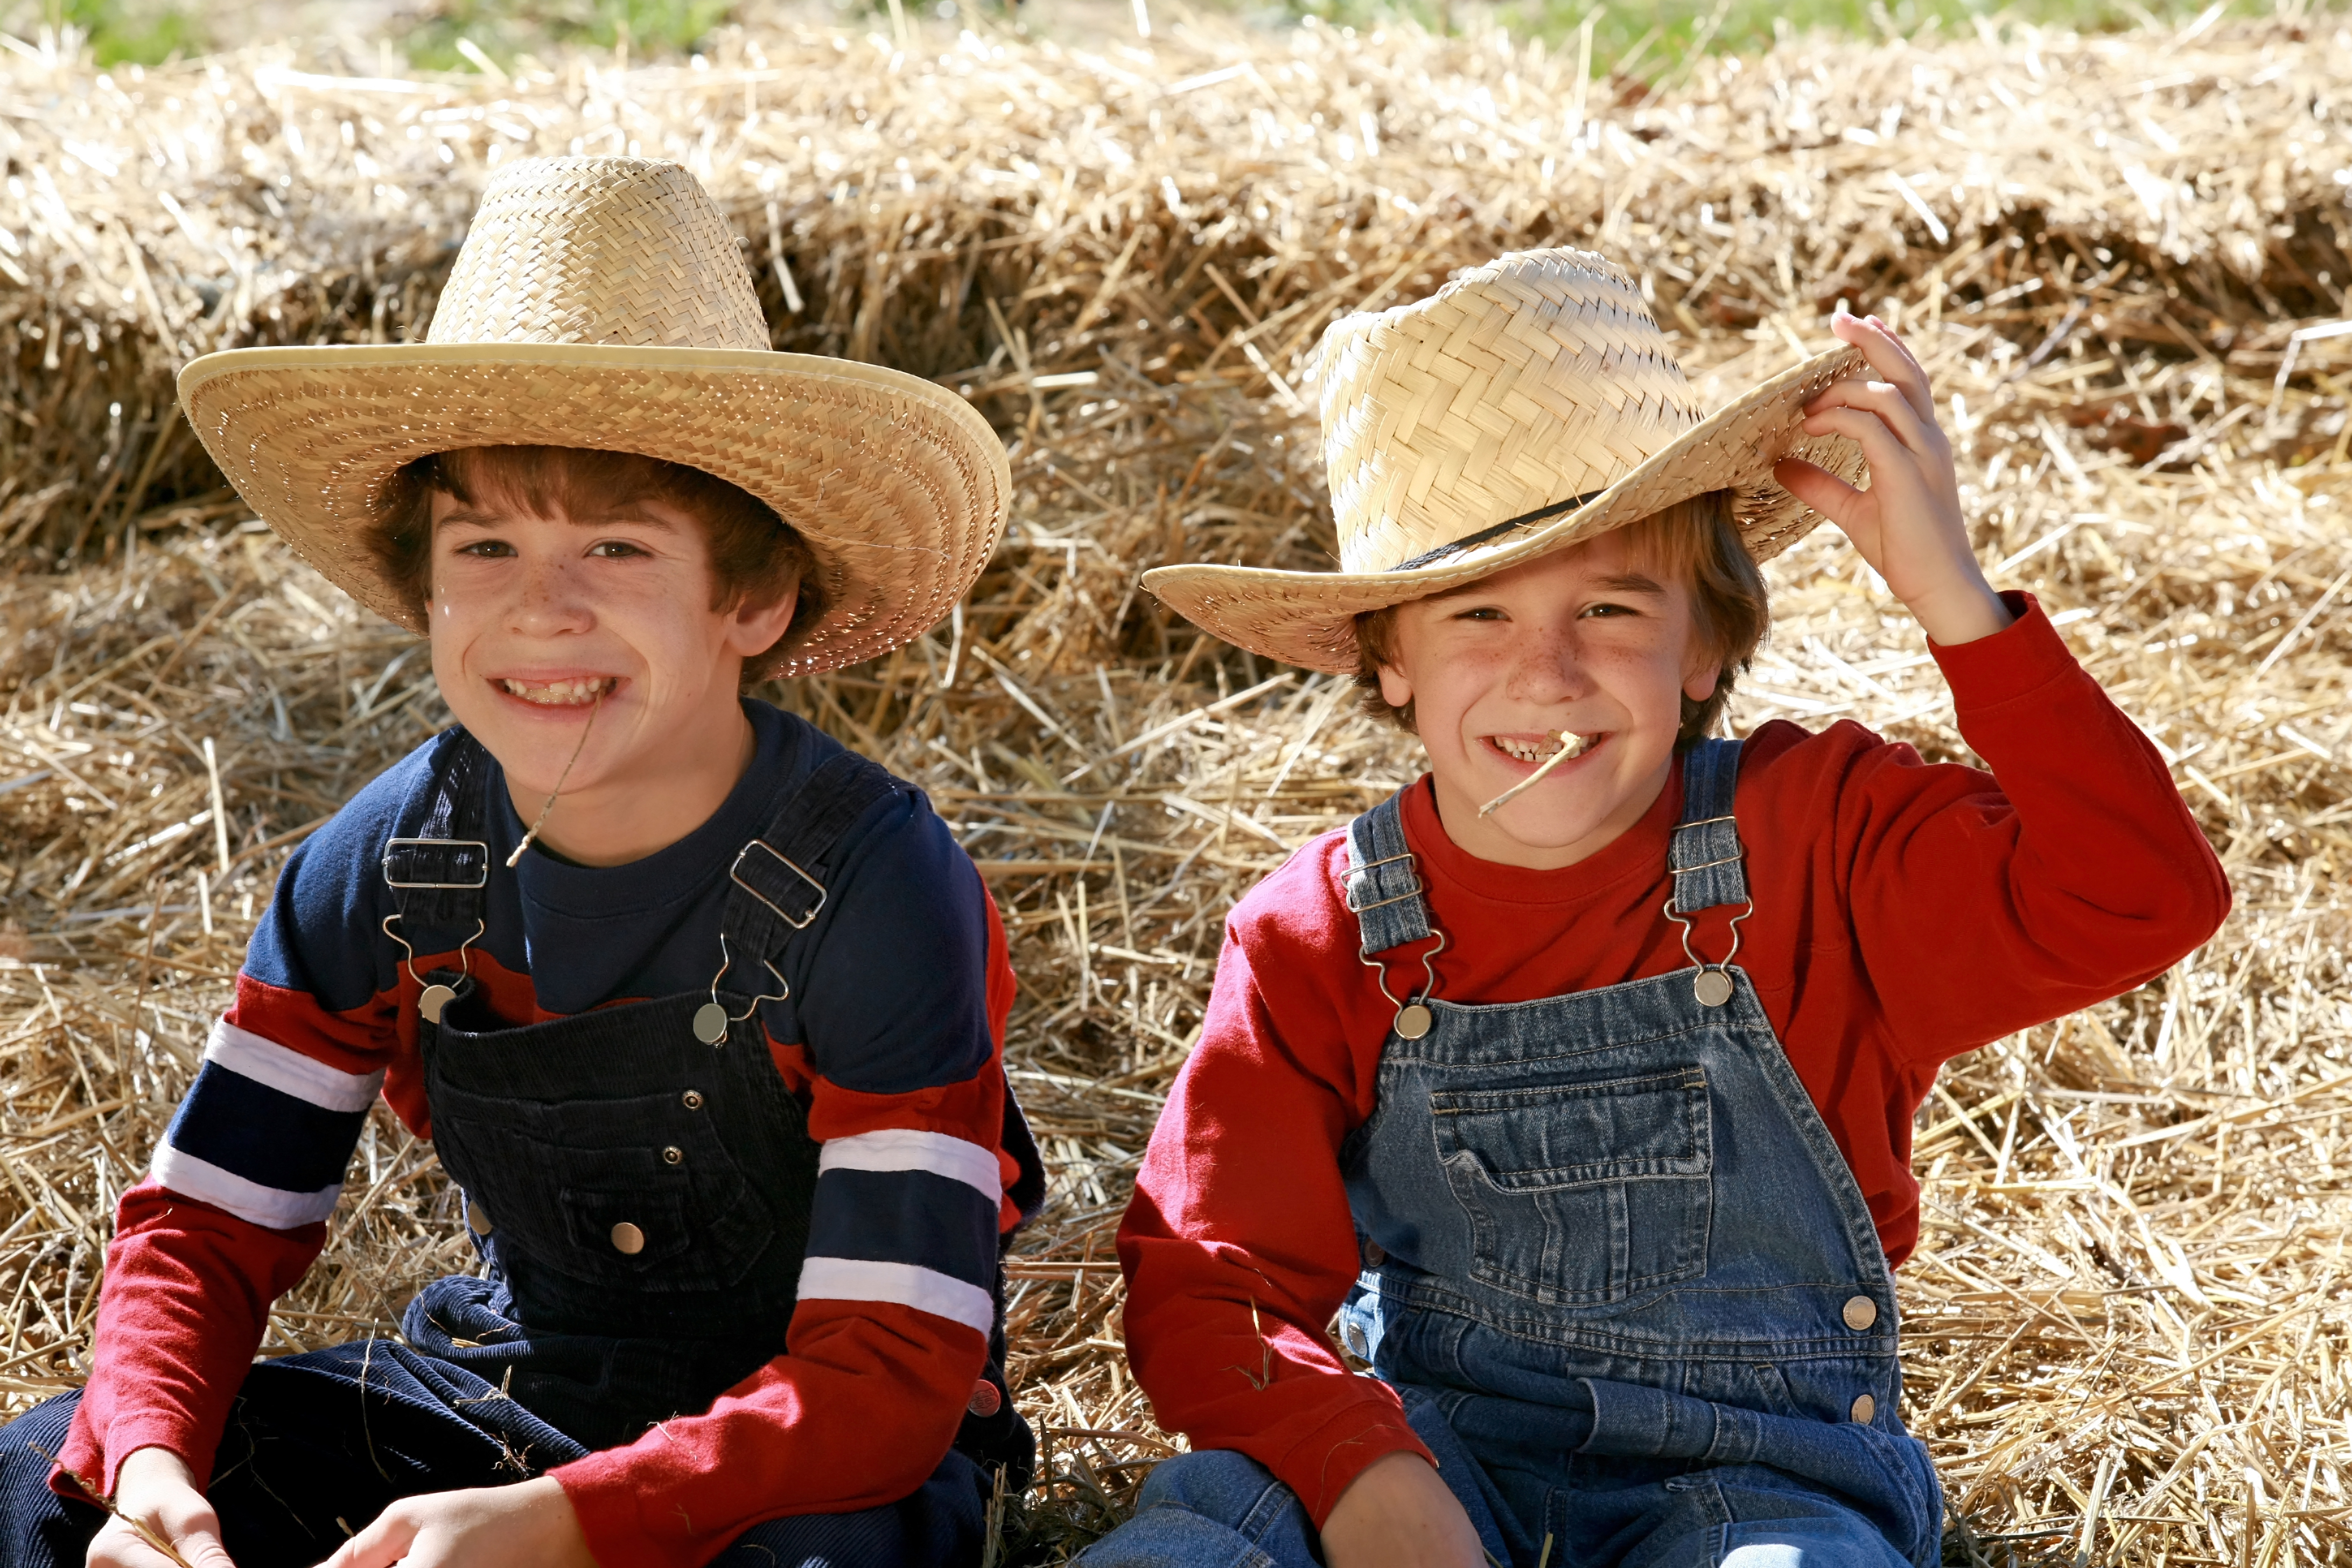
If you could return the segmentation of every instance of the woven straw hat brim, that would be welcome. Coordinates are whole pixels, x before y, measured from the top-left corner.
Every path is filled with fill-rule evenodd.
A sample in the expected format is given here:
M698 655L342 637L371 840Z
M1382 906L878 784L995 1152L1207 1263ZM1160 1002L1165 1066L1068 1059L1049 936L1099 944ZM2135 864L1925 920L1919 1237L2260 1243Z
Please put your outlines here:
M769 674L799 676L856 664L906 644L939 622L978 577L1000 542L1012 491L1004 447L984 419L953 393L903 373L848 361L764 351L555 343L479 342L247 349L205 355L183 369L178 387L192 426L235 488L294 552L368 608L421 635L427 629L367 548L365 535L381 487L404 464L429 453L487 445L549 445L632 452L701 468L765 501L806 539L816 560L828 608L770 662Z
M1687 430L1573 512L1423 568L1377 573L1304 572L1201 563L1164 566L1144 574L1144 585L1166 605L1223 640L1268 658L1325 673L1355 674L1360 664L1353 617L1470 583L1638 521L1685 500L1719 489L1734 491L1733 510L1749 555L1760 563L1784 551L1824 520L1772 479L1771 468L1781 458L1801 458L1853 484L1867 473L1858 445L1844 437L1806 437L1801 430L1803 406L1835 381L1868 373L1867 362L1857 349L1841 345L1775 376Z

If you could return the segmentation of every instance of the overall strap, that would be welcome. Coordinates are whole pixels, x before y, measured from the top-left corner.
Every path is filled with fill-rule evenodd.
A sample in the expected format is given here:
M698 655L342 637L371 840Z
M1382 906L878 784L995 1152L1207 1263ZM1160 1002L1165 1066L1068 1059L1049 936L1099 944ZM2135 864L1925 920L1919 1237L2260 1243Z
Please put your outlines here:
M485 748L465 730L457 727L443 735L421 778L402 803L382 858L382 873L399 913L401 938L419 951L429 952L471 940L482 921L490 858L486 837L490 760Z
M1711 737L1698 741L1683 755L1684 801L1680 819L1671 834L1668 863L1674 884L1672 911L1685 915L1715 906L1748 903L1749 893L1744 872L1744 850L1732 816L1741 742Z
M732 864L721 931L732 963L755 963L776 959L796 933L813 922L826 902L834 854L843 836L878 801L907 787L881 766L845 750L815 768L780 806L760 836L744 844ZM756 969L740 976L747 996L766 987L755 982Z
M1360 922L1360 953L1366 958L1426 939L1434 934L1414 856L1409 851L1402 825L1402 791L1355 818L1349 827L1347 849L1349 866L1344 888L1345 903Z

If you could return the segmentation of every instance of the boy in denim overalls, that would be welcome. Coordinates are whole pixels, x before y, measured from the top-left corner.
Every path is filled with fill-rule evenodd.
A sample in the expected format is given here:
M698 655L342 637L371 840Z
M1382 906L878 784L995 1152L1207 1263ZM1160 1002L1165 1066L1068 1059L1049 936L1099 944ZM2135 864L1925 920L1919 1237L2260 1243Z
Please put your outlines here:
M1005 1086L1001 1043L1013 984L995 910L974 868L919 791L740 687L867 660L919 636L969 587L1002 530L1010 473L990 428L950 393L876 367L776 353L722 215L685 168L631 158L522 162L493 179L423 343L231 352L195 362L181 378L189 420L247 499L291 546L362 603L429 637L433 676L458 722L368 784L290 858L189 1094L117 1218L88 1384L0 1432L0 1568L165 1568L158 1541L193 1568L643 1568L709 1563L910 1568L980 1562L992 1489L1024 1484L1031 1438L1004 1390L1001 1247L1043 1193L1037 1153ZM479 1268L433 1281L405 1308L402 1336L255 1363L268 1311L319 1256L362 1127L379 1092L457 1182ZM413 1202L404 1150L369 1200ZM110 1494L123 1519L72 1499L79 1489Z
M1202 1036L1153 1137L1121 1235L1129 1358L1160 1422L1192 1442L1146 1482L1135 1519L1086 1553L1087 1564L1568 1565L1925 1568L1938 1560L1941 1495L1925 1450L1902 1426L1894 1266L1917 1238L1909 1127L1942 1059L2143 983L2213 931L2229 903L2220 868L2151 747L2082 672L2028 595L1994 594L1973 559L1924 371L1882 323L1839 318L1840 347L1703 419L1630 280L1598 257L1560 249L1503 258L1414 305L1341 321L1325 338L1325 442L1345 570L1332 574L1181 565L1147 578L1169 605L1257 654L1348 675L1423 742L1430 774L1295 856L1234 910ZM1759 563L1819 519L1832 518L1927 634L1969 741L1999 773L1934 764L1851 723L1712 738L1729 686L1767 625Z

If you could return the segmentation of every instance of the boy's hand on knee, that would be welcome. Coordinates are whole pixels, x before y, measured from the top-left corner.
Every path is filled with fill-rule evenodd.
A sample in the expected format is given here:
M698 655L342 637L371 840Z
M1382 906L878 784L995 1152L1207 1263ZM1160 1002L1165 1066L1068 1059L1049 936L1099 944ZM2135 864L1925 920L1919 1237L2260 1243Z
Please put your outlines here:
M1863 556L1913 613L1934 643L1948 647L1973 641L2005 628L2012 617L1982 575L1961 513L1953 454L1937 418L1927 371L1894 331L1875 317L1860 319L1841 313L1832 322L1836 336L1864 351L1874 376L1837 381L1808 405L1803 428L1810 436L1843 435L1859 443L1869 466L1870 489L1860 491L1811 463L1789 458L1775 465L1775 477L1791 494L1839 525Z
M557 1481L544 1477L515 1485L430 1494L397 1501L324 1562L322 1568L596 1568L569 1500Z
M1384 1456L1358 1475L1330 1512L1320 1534L1328 1568L1486 1568L1486 1552L1465 1510L1435 1469L1417 1454L1400 1451Z
M137 1450L123 1460L117 1476L116 1516L108 1520L90 1543L86 1559L89 1568L171 1568L170 1560L147 1542L131 1521L135 1521L166 1542L191 1568L234 1568L222 1542L216 1514L183 1460L168 1449L151 1447Z

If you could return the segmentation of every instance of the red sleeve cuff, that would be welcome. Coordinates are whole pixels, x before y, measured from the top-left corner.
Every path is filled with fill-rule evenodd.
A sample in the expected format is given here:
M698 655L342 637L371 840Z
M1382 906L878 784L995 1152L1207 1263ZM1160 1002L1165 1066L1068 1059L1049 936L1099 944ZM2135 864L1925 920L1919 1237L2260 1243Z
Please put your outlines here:
M614 1451L598 1451L547 1472L563 1488L589 1552L602 1568L623 1568L624 1563L653 1565L679 1561L677 1542L657 1540L658 1531L648 1529L640 1504L646 1500L647 1489L637 1484L629 1474L629 1465Z
M102 1438L78 1417L68 1429L49 1479L51 1489L61 1496L86 1501L86 1495L65 1478L62 1472L68 1469L110 1499L119 1489L120 1468L130 1455L142 1448L160 1447L178 1456L195 1476L209 1476L218 1438L207 1439L194 1424L169 1412L144 1411L112 1421Z
M1999 595L2014 618L2011 625L1999 632L1967 643L1948 647L1929 642L1929 649L1953 693L1956 706L1961 711L1989 708L2031 693L2053 680L2080 671L2079 664L2032 594L2011 590Z
M1402 1451L1417 1455L1436 1468L1436 1458L1414 1433L1386 1385L1379 1385L1386 1400L1351 1400L1328 1421L1295 1444L1288 1452L1268 1462L1268 1468L1298 1496L1318 1531L1349 1487L1365 1468L1390 1453Z

